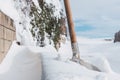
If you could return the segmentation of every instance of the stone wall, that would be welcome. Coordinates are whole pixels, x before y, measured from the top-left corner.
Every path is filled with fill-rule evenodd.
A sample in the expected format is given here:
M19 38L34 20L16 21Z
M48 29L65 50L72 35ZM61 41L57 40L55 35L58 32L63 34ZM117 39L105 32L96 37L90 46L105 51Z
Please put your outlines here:
M2 12L0 10L0 64L1 62L4 58L7 52L8 51L13 40L15 40L15 28L13 24L13 20Z

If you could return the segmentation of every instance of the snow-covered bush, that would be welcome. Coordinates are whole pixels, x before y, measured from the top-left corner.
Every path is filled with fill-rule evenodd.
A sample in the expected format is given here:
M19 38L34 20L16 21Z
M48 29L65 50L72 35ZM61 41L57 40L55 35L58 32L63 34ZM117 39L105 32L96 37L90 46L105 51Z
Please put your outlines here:
M65 35L64 32L65 34L65 29L64 31L65 25L65 19L64 17L62 8L57 8L58 4L57 6L55 5L56 3L54 5L54 2L56 2L59 4L60 4L59 0L58 1L54 0L53 1L53 2L43 0L38 0L39 5L41 9L39 9L33 4L35 3L32 3L30 15L32 20L31 21L30 23L32 24L32 27L31 31L33 35L33 37L37 39L37 44L42 47L45 46L45 40L46 36L49 40L49 44L51 44L53 41L53 45L54 45L57 50L60 46L61 35Z
M18 31L19 31L20 38L21 36L21 40L22 44L24 42L23 46L24 45L29 44L28 42L28 44L25 42L23 41L29 41L31 44L33 41L31 41L34 37L34 40L35 40L37 45L43 47L46 45L44 44L48 44L48 43L45 43L46 37L48 41L49 40L49 44L52 44L57 50L60 46L62 38L63 37L61 36L66 34L65 17L63 13L63 10L60 3L60 0L30 0L23 0L25 1L19 0L14 0L15 4L15 6L19 14L20 18L19 23L18 23L22 28L21 33L19 29ZM28 40L22 40L25 35L22 35L23 31L24 33L26 30L26 33L29 33L30 37L27 37L32 39L30 40L26 38ZM17 26L18 28L18 25Z

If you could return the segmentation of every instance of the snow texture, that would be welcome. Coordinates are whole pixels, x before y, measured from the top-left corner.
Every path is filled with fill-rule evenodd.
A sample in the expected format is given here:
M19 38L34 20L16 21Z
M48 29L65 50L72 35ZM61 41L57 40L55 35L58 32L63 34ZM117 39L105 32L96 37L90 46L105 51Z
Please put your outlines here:
M42 80L119 80L120 78L120 63L119 65L120 60L120 56L119 52L120 52L119 46L120 44L118 43L113 44L113 42L111 41L106 41L102 39L95 39L79 38L78 40L79 48L80 46L80 51L81 59L87 62L92 64L97 67L102 71L100 72L95 71L89 69L84 66L71 61L70 60L72 56L72 53L69 41L64 44L61 45L61 47L58 52L51 46L49 45L43 48L41 48L33 46L32 36L29 31L30 27L28 23L29 23L30 19L21 13L19 6L25 6L27 5L16 4L11 0L0 0L0 10L2 11L13 19L15 23L16 27L16 32L17 41L20 41L22 45L18 46L15 41L13 43L5 58L1 64L0 65L0 80L41 80L41 71L42 73ZM61 7L58 2L57 0L45 0L49 3L53 3L57 6L56 10L59 11ZM42 60L42 71L41 70L41 58ZM55 15L59 16L58 12L56 12ZM34 0L35 4L38 5L36 1L37 0ZM19 24L20 22L25 23L23 24ZM16 7L16 8L13 7L17 6ZM17 8L18 10L15 9Z
M19 46L15 43L17 42L13 42L13 43L8 53L3 61L0 65L0 80L41 80L41 61L40 54L35 53L34 51L34 53L27 47L23 46Z
M13 43L7 55L3 61L0 65L0 80L21 80L40 80L41 78L41 71L42 73L42 80L118 80L120 79L120 75L112 70L108 61L107 58L101 56L103 56L104 55L98 56L87 53L81 57L83 60L95 65L96 66L100 69L103 71L101 72L91 70L82 65L76 63L69 60L71 57L71 55L68 55L68 52L71 52L70 46L70 42L63 44L61 45L65 48L61 48L59 52L60 58L59 60L58 56L58 52L55 49L55 48L49 45L43 48L32 46L18 46L15 41ZM105 44L104 40L103 43L101 42L102 45L101 46L108 44L108 42ZM42 71L41 68L41 58L42 60ZM89 48L85 48L88 50L89 50ZM97 43L98 42L94 43L97 44ZM99 45L101 44L99 43L98 43ZM83 46L82 44L81 48ZM42 58L40 56L41 54ZM119 68L120 67L116 68L119 69ZM110 55L109 57L111 57ZM119 60L118 58L117 60Z
M92 64L97 67L102 71L100 72L96 72L98 71L91 70L82 65L72 62L69 60L70 56L70 54L69 56L67 52L66 54L66 48L70 53L71 49L70 51L70 46L69 44L71 43L67 43L61 46L65 47L59 51L60 53L59 52L60 59L58 59L58 55L54 52L49 52L50 49L45 52L42 53L43 65L44 67L43 68L44 74L43 72L44 78L44 80L119 80L120 76L118 73L114 72L109 63L109 59L108 61L107 59L102 53L98 55L96 54L95 56L95 53L97 53L97 51L93 53L93 56L91 53L87 53L84 55L82 54L81 58L85 61ZM95 45L101 45L98 47L102 48L101 47L108 44L112 44L112 42L108 42L101 39L87 39L81 38L81 40L84 40L78 44L81 46L79 47L86 49L85 51L91 50L91 48L87 46L88 45L90 44ZM96 46L94 46L94 50L97 49ZM86 44L85 41L89 42L91 42ZM114 49L115 47L110 46ZM117 69L119 69L118 67L117 65ZM91 43L92 41L94 43ZM86 48L83 47L88 47ZM114 57L113 59L115 59ZM83 45L80 45L81 44Z

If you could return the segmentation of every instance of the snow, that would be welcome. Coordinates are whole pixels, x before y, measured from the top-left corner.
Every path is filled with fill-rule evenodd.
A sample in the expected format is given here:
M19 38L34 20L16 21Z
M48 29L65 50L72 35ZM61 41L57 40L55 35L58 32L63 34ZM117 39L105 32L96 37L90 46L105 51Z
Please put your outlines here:
M62 42L60 49L59 47L58 55L58 59L63 60L61 61L66 61L72 58L72 54L71 43L67 41L66 42L65 44L63 43ZM66 43L68 45L65 45ZM63 53L63 51L64 51L64 52Z
M19 19L19 15L17 11L15 10L14 5L12 0L0 0L0 10L10 17L15 20L15 21Z
M31 34L29 28L30 30L30 22L29 24L30 20L29 17L22 13L20 9L22 6L22 8L26 6L27 6L24 2L24 0L21 5L19 2L14 3L16 2L12 0L0 0L0 10L8 16L13 19L15 27L16 27L16 37L17 41L22 42L22 44L28 46L28 45L31 46L35 45L33 39L32 35ZM36 0L32 0L34 1L36 5L38 5ZM27 35L27 39L26 37Z
M44 74L43 72L44 78L44 80L119 80L120 76L119 73L116 73L113 68L111 68L112 61L109 64L109 60L105 57L110 57L112 56L108 55L107 56L103 53L98 54L97 47L101 50L102 50L102 47L107 45L107 46L111 45L111 49L113 50L114 49L118 46L115 47L116 44L113 44L112 41L106 41L103 39L94 39L80 38L78 42L81 49L81 58L85 61L90 63L99 68L102 72L99 72L87 69L85 66L75 63L69 60L70 56L71 56L70 44L68 41L65 45L61 45L65 48L62 49L62 47L59 52L60 58L59 60L58 58L58 54L54 52L54 53L47 51L42 53L43 65L44 66L43 68ZM90 48L92 43L93 46L95 47L92 49ZM114 54L114 51L110 51L112 52L109 54ZM70 53L70 55L68 55L67 51L69 51ZM116 68L117 69L119 69L119 66L116 66ZM105 51L106 48L105 47L103 51ZM89 53L87 52L91 51L91 53ZM82 52L86 52L86 53L82 53ZM117 58L113 58L113 60L115 59ZM118 60L117 63L118 64L119 64ZM116 59L119 60L119 58ZM113 66L115 66L115 65L112 65ZM87 44L86 42L87 40ZM115 54L114 56L116 56Z
M85 50L86 52L90 50L92 50L91 52L92 53L81 53L81 58L86 61L90 63L91 63L99 68L102 72L99 72L87 69L87 68L79 64L73 62L68 59L70 59L72 55L70 46L70 42L65 43L67 44L62 44L62 47L61 47L59 52L55 52L57 51L51 46L50 45L43 48L33 47L29 47L30 50L34 50L32 51L38 53L41 53L42 59L43 72L43 76L42 79L45 80L119 80L120 76L119 74L113 71L113 68L111 68L111 62L110 64L106 57L112 57L109 55L110 56L105 56L105 55L101 53L102 54L96 54L98 51L97 47L95 45L99 45L100 50L102 50L102 48L105 44L106 45L112 44L111 48L112 50L116 47L114 46L113 47L112 41L108 42L103 40L104 39L92 39L84 40L83 38L79 39L84 41L79 41L80 48L82 48L81 51L83 51ZM93 50L90 47L91 44L94 45L94 50ZM58 58L58 54L60 55L60 59ZM85 43L86 41L91 42L89 43ZM119 69L118 65L116 69ZM84 50L83 48L86 46L86 47ZM70 56L69 54L68 52L70 52ZM116 59L119 60L119 59L120 58ZM113 60L115 59L114 57ZM117 44L113 44L115 45ZM118 44L117 46L119 46ZM114 52L113 50L112 52ZM113 66L115 66L114 64ZM83 45L80 45L81 44ZM104 49L105 51L105 48ZM93 54L92 52L93 51Z
M41 78L41 61L40 54L33 52L27 47L23 46L18 46L15 41L14 41L8 53L3 61L0 65L0 80L40 80Z
M119 48L120 43L113 43L113 39L112 41L106 41L103 39L89 39L85 41L85 38L78 38L79 47L80 47L81 56L101 56L107 59L110 64L111 67L113 71L114 71L118 73L120 73L120 68L117 66L120 66L119 61L120 63L120 58L119 60L120 54L119 55L120 49Z
M8 16L12 18L14 22L14 24L16 28L16 37L17 41L22 42L20 43L27 46L31 46L35 45L35 41L34 41L31 33L30 30L32 26L31 27L30 20L31 20L29 16L30 9L29 7L30 3L28 6L28 3L27 5L25 1L21 1L21 2L20 4L20 0L0 0L0 10ZM59 18L60 17L60 13L59 12L61 11L61 7L62 8L60 3L59 0L46 0L47 3L52 3L55 7L56 5L54 15ZM39 7L38 0L32 0L35 4L37 7L37 8L41 9ZM25 37L28 36L30 37ZM25 8L25 12L24 10Z
M81 58L85 61L90 63L98 67L102 72L91 70L82 65L78 64L74 62L70 61L70 59L72 55L70 46L70 42L68 41L64 44L60 45L62 46L59 51L58 53L55 49L55 48L50 45L47 45L47 46L43 48L32 46L18 46L16 43L16 41L14 41L8 53L3 61L0 65L0 80L36 80L40 80L42 75L42 80L118 80L120 79L120 75L118 73L114 72L109 63L109 59L108 61L102 53L100 54L95 55L95 53L90 54L88 53L84 53L86 54L81 53ZM98 40L96 39L92 45L101 45L100 47L108 44L112 44L112 42L106 42L103 40ZM82 42L79 43L80 47L82 48L83 45L84 48L85 46L87 47L83 40L83 44L82 43ZM86 50L90 50L92 48L86 48ZM60 59L58 58L58 54L60 55ZM89 38L88 41L92 42ZM98 44L97 43L97 41L100 41L101 43L98 42ZM111 57L110 55L106 57ZM42 60L42 65L41 62L41 58ZM68 52L70 52L70 56L69 54ZM118 65L117 68L118 69L119 69ZM111 47L114 48L115 46ZM119 59L120 58L116 59L119 60ZM88 42L87 44L89 45ZM41 69L42 66L42 71ZM114 64L113 66L115 66ZM87 42L87 39L86 40ZM113 59L114 61L114 58Z
M38 9L40 9L39 6L38 0L33 0L34 4L36 5Z
M96 67L100 69L100 71L108 73L113 73L113 72L108 61L105 57L101 56L91 56L93 55L89 56L82 57L82 59L91 64L96 66Z
M64 44L61 45L61 47L57 53L56 49L50 45L46 45L46 47L42 48L34 46L34 42L32 40L32 36L28 29L30 28L29 23L30 19L21 13L20 10L19 5L14 5L14 2L11 0L0 0L0 10L2 11L13 19L17 27L16 28L17 41L21 42L21 46L18 46L15 40L12 44L5 58L1 64L0 65L0 80L41 80L42 77L42 80L119 80L120 78L120 63L119 65L120 59L120 53L119 55L120 49L119 48L120 43L115 43L114 45L113 41L106 41L103 39L98 39L78 38L78 42L80 50L80 55L82 60L95 66L100 69L101 72L95 71L91 69L89 69L82 65L71 61L72 54L70 42L68 41ZM53 3L57 6L56 10L58 11L54 14L59 17L58 13L60 9L61 7L58 1L56 0L45 0L49 3ZM36 5L38 6L37 0L33 0ZM26 6L23 2L23 7ZM19 24L20 22L24 24ZM41 65L41 61L42 59L42 63ZM16 8L13 7L17 6L16 7ZM16 9L17 7L18 11Z
M45 0L49 5L50 3L54 5L55 6L55 10L54 15L55 16L59 18L60 18L60 13L62 8L61 4L59 0Z

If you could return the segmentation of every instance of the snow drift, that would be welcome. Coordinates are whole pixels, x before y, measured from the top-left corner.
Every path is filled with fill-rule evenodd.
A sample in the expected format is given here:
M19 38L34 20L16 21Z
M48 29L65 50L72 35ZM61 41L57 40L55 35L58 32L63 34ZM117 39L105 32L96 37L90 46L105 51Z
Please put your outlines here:
M25 46L19 46L15 43L17 42L13 42L13 43L8 53L3 61L0 65L0 80L41 80L41 61L40 54L34 53L27 47Z

